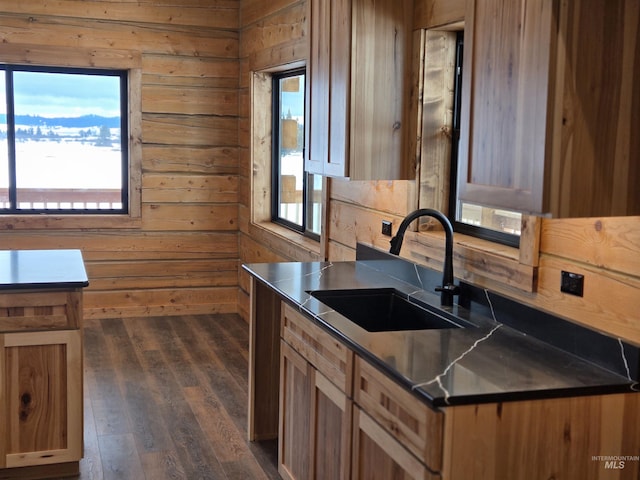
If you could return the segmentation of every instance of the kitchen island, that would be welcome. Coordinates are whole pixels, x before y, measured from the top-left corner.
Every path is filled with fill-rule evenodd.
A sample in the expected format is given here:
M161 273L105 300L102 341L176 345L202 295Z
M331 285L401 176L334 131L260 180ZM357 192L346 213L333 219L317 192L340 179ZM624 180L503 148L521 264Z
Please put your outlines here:
M520 313L503 309L504 299L485 291L484 307L477 291L463 289L462 306L449 307L440 312L463 320L466 328L380 332L368 332L313 297L310 292L327 290L389 288L439 309L439 300L415 265L404 269L414 281L395 274L401 259L370 262L253 264L244 267L252 276L249 406L249 436L251 440L279 437L279 470L285 478L321 478L317 468L329 461L336 467L331 475L342 478L383 478L395 471L404 471L403 478L479 479L508 478L637 478L640 462L631 459L640 454L640 396L638 390L638 348L565 323L536 312L526 314L563 335L571 335L570 343L579 344L573 352L558 347L566 338L554 344L513 327L522 322ZM603 458L630 458L622 470Z
M52 478L77 475L83 450L82 311L82 289L89 285L81 252L77 250L18 250L0 252L0 413L3 419L0 423L0 478Z

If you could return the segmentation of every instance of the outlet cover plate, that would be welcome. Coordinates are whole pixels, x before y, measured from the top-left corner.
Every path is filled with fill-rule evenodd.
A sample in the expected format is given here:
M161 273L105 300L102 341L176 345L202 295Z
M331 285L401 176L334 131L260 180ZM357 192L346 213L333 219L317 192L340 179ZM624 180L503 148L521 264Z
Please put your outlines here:
M570 272L566 271L561 271L561 290L562 292L582 297L584 288L584 275Z
M383 235L391 237L392 235L392 223L391 221L383 220L382 223L382 227L381 232Z

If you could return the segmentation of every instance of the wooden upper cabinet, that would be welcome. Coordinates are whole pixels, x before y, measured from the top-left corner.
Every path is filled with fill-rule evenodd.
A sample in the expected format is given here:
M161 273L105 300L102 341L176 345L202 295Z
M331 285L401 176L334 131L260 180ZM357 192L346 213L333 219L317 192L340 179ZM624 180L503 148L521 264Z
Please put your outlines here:
M459 160L459 195L462 200L483 205L562 217L640 215L640 136L630 133L640 118L640 86L636 80L640 63L637 1L577 0L566 2L555 0L531 0L524 2L501 0L469 1L465 22L465 36L461 134Z
M558 89L561 93L556 103L552 180L551 210L559 217L610 216L640 215L640 136L637 132L640 121L640 9L638 0L573 0L562 3L557 74Z
M523 211L541 212L549 208L544 193L544 174L548 157L549 115L551 111L550 84L554 7L551 0L535 0L524 2L513 2L505 0L468 1L468 10L465 20L465 35L459 167L459 197L465 201Z
M310 0L310 49L308 69L308 100L306 170L312 173L362 180L412 178L411 160L405 153L408 136L409 114L413 0L382 0L374 2L363 0Z

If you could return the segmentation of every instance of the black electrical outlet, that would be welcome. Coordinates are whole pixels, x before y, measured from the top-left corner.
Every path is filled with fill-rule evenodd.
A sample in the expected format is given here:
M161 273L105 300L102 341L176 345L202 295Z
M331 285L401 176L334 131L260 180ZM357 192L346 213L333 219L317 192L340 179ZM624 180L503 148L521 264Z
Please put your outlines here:
M383 220L382 223L382 228L381 233L386 236L392 236L392 223L391 221Z
M565 271L561 271L561 291L567 293L582 297L583 295L584 279L584 275Z

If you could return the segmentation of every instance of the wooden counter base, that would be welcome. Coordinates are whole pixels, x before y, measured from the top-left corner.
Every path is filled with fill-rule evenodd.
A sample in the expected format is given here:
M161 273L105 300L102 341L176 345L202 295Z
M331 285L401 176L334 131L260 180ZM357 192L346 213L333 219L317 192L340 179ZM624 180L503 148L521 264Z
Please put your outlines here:
M64 463L48 465L24 467L5 469L0 469L0 480L8 480L12 479L29 480L49 479L70 477L79 475L79 462Z
M450 406L435 409L417 398L355 352L340 353L344 347L293 306L278 301L279 295L252 277L248 434L251 441L279 436L279 471L283 478L298 479L312 477L316 465L331 465L337 469L330 478L359 479L387 479L394 472L403 471L401 478L455 480L508 478L513 479L548 478L565 479L637 479L640 466L636 456L640 450L640 393L628 393L537 399ZM300 431L290 425L311 424L310 430ZM332 463L322 455L330 445ZM624 457L630 461L613 462L610 458ZM340 360L356 353L353 361ZM280 401L280 410L274 407Z
M58 478L77 474L79 461L83 454L83 383L82 340L82 288L44 288L0 292L0 414L4 420L0 422L0 478Z

